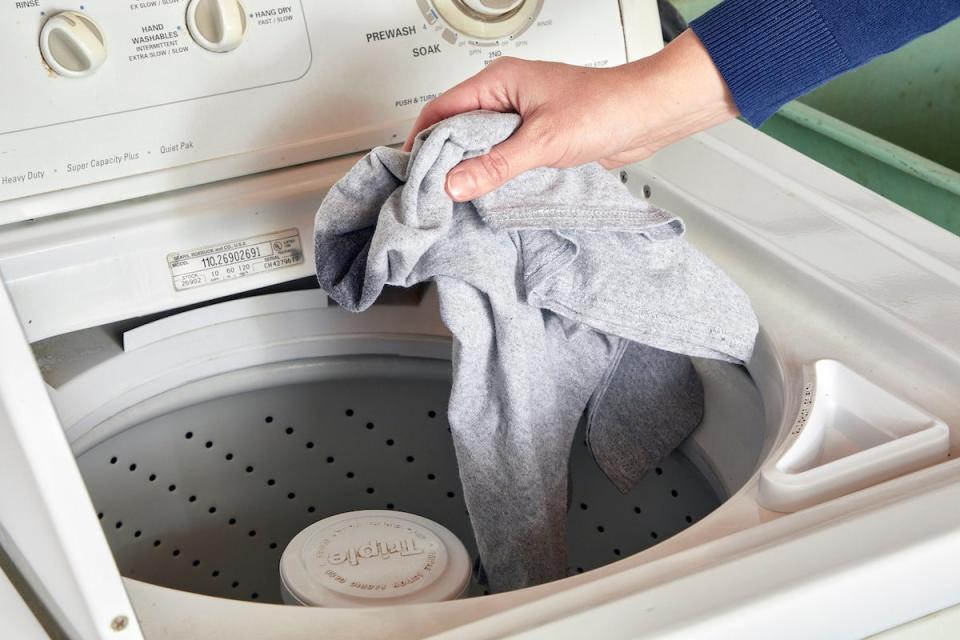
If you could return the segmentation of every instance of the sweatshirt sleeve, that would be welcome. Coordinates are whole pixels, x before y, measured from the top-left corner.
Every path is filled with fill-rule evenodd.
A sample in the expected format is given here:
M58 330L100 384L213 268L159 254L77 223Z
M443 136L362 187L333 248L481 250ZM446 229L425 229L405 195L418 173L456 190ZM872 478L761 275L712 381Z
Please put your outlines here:
M960 15L960 0L726 0L690 23L722 74L743 117L757 127L784 104L837 76L941 26Z

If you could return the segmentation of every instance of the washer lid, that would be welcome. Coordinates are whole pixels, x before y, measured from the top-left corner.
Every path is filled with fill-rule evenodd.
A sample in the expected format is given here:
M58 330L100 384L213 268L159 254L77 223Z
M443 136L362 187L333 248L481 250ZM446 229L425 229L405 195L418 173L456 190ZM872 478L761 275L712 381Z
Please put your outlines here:
M324 519L306 528L293 538L282 555L280 569L283 588L304 605L330 607L355 607L434 602L455 599L465 590L470 578L470 561L466 550L458 538L446 528L426 518L403 512L369 510L344 513Z

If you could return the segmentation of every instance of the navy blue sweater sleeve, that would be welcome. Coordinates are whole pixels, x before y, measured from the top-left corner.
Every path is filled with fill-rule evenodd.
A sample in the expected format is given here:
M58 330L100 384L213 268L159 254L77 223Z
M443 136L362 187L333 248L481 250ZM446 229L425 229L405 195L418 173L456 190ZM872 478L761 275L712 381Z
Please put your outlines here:
M960 0L726 0L692 22L691 27L703 43L725 80L742 115L754 126L758 126L784 104L831 79L944 24L960 15Z

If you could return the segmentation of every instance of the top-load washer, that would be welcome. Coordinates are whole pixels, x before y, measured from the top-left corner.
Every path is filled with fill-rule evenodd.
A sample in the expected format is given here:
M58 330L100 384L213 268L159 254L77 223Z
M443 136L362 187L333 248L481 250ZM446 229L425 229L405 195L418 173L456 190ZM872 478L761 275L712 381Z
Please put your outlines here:
M443 524L474 551L444 416L450 376L450 343L430 288L391 292L369 311L355 316L329 304L313 283L312 217L326 190L372 145L400 142L424 101L503 54L606 67L650 54L662 45L654 1L365 0L354 4L272 0L88 0L81 5L34 0L0 7L7 99L0 108L0 443L4 489L0 494L0 609L11 637L164 638L452 637L862 637L960 603L960 574L950 562L960 538L960 468L954 460L960 414L960 240L737 122L694 136L618 173L634 194L684 217L691 241L729 273L751 296L762 326L755 355L745 368L698 360L706 394L705 420L691 438L627 495L616 493L578 442L571 455L570 578L528 589L487 596L479 570L456 601L365 609L282 606L279 555L299 530L332 514L359 509L410 511Z

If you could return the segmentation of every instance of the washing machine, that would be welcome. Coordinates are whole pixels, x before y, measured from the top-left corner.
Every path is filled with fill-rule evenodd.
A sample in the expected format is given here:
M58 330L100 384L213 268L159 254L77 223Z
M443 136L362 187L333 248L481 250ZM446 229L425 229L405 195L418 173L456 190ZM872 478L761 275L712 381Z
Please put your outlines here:
M444 602L358 608L290 606L281 599L280 557L297 532L331 515L362 509L413 513L444 525L477 561L445 416L451 373L451 344L432 287L388 291L367 313L350 314L330 303L314 282L313 216L326 191L372 146L402 142L424 102L504 54L603 68L648 55L663 46L654 0L359 0L351 3L302 0L28 0L0 5L3 98L0 108L0 601L5 638L133 638L858 638L892 629L947 628L960 600L960 464L956 460L960 411L960 239L736 121L687 139L617 173L632 192L685 218L691 242L723 268L751 297L762 326L755 354L745 367L704 360L694 362L706 388L704 421L691 437L626 495L606 481L579 437L571 453L568 578L526 589L490 594L478 569L462 597Z

